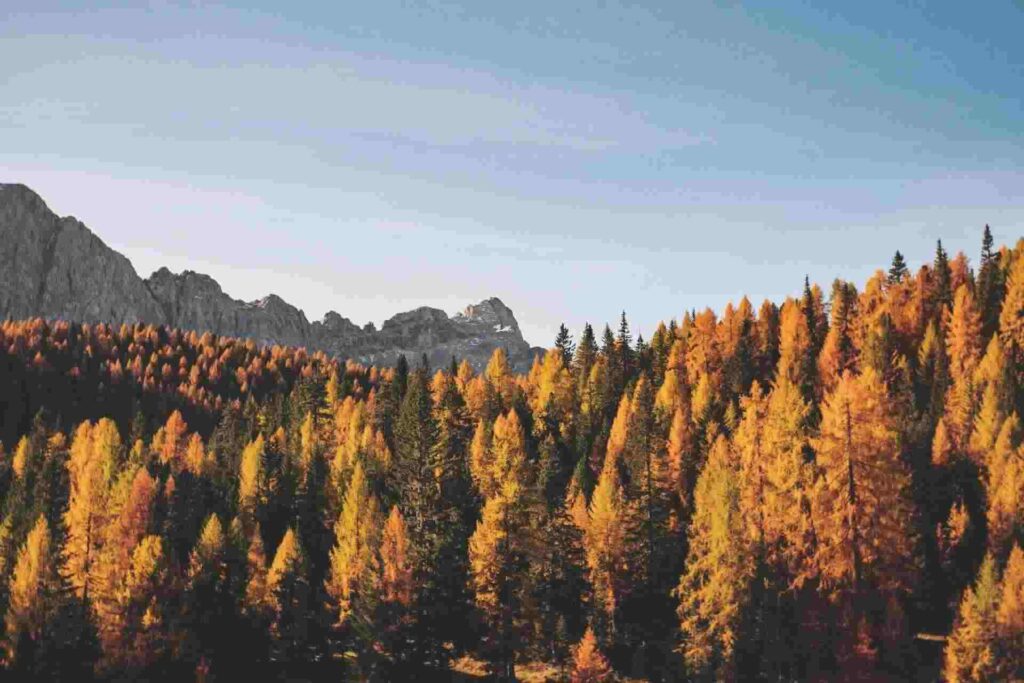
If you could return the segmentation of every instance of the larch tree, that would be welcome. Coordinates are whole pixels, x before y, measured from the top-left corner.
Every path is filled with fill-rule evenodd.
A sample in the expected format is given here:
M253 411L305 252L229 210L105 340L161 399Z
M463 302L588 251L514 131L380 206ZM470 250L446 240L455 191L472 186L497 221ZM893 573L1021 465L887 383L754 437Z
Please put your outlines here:
M42 636L44 628L54 612L56 598L54 594L58 584L51 535L45 517L40 515L18 552L8 587L8 606L4 621L5 630L4 639L5 660L8 666L18 663L17 659L32 649Z
M768 404L768 398L761 389L760 384L755 381L749 394L740 401L743 416L733 437L733 446L738 456L740 493L740 507L744 514L748 525L747 534L752 545L758 553L762 553L766 542L765 498L766 494L766 469L768 465L768 456L764 451ZM781 382L789 382L784 377Z
M854 344L854 330L857 301L857 292L852 283L837 280L833 283L831 305L831 323L818 359L818 373L821 379L823 389L830 390L845 371L853 369L856 363L856 348Z
M951 384L947 395L945 416L946 424L954 443L961 449L966 449L971 427L977 408L977 394L974 381L974 373L981 359L982 350L981 331L981 318L970 289L965 286L957 290L952 310L947 323L946 343Z
M768 562L791 581L796 578L805 567L812 550L810 523L806 511L809 501L813 476L806 457L810 436L808 425L810 409L796 385L780 379L768 397L765 422L763 451L766 457L762 503L764 507L764 541Z
M812 503L819 536L818 569L826 585L856 593L869 586L889 590L905 590L914 574L911 559L914 540L912 529L912 508L907 497L910 475L900 457L900 444L884 384L875 372L868 370L859 375L846 374L825 401L819 435L814 443L821 473Z
M143 466L136 470L123 472L111 492L110 517L102 542L102 552L98 558L97 575L93 601L100 643L103 649L104 667L123 660L123 631L129 619L128 604L124 598L125 587L133 564L133 554L137 546L150 531L157 494L157 483Z
M271 622L270 627L271 649L273 657L291 661L303 661L307 655L306 648L309 614L308 610L309 594L306 558L298 538L293 529L289 528L281 540L267 574L266 585L271 601Z
M631 409L630 394L623 393L618 405L608 438L606 454L614 459L617 463L622 464L621 457L626 445Z
M103 638L104 652L103 669L111 673L125 671L141 678L152 674L148 670L171 656L172 640L171 628L174 615L167 613L172 604L169 598L172 579L161 537L154 535L145 535L130 549L127 568L115 597L114 622Z
M743 636L743 629L754 571L740 505L740 488L735 456L725 438L720 436L716 441L698 480L695 495L695 507L689 535L690 551L677 590L680 602L678 610L683 637L682 650L688 671L697 679L736 680L739 666L737 647Z
M380 542L380 586L381 600L384 602L408 607L412 601L413 583L413 576L410 558L409 542L404 519L398 506L393 506L382 530Z
M530 507L524 432L515 410L496 420L492 447L494 451L493 462L497 491L485 501L480 521L469 541L469 557L473 589L476 603L485 620L487 633L484 637L484 648L494 674L511 679L514 675L514 655L518 642L518 625L526 589L525 582L530 540L526 524Z
M998 639L997 655L999 675L1008 680L1018 680L1024 678L1024 552L1019 545L1015 545L1009 556L1001 581L1001 594L996 614L996 627Z
M858 638L870 637L864 629L865 610L869 604L881 605L873 612L897 619L896 606L909 595L917 575L915 526L908 468L901 458L899 435L894 422L894 413L883 379L870 367L857 377L847 372L824 401L819 435L814 441L819 476L810 501L817 541L813 566L824 592L841 605L848 632ZM840 657L853 657L859 666L874 666L869 648L848 639L839 645Z
M999 597L999 582L997 569L992 557L988 556L982 564L975 585L966 590L962 598L952 632L946 641L943 672L945 679L951 683L963 683L996 680L996 614Z
M69 481L69 502L64 518L67 532L64 550L64 572L78 596L84 599L89 599L90 589L96 582L98 568L96 564L109 515L107 502L108 492L121 444L116 425L110 419L103 419L94 426L84 421L75 432L68 461Z
M192 659L197 661L213 662L219 671L225 672L229 670L230 648L236 625L234 617L238 604L232 589L229 541L218 516L212 513L204 524L200 535L189 557L185 578L187 622L194 638L189 644Z
M758 632L749 634L746 649L754 653L759 647L763 670L778 677L791 666L795 642L784 634L792 621L790 615L797 611L795 589L806 574L808 561L813 549L810 521L806 513L811 476L805 453L808 446L807 422L809 409L796 385L783 376L767 397L755 381L749 395L742 400L743 417L733 436L733 443L739 462L738 479L741 515L745 521L745 541L749 550L752 576L750 606L756 613Z
M783 305L781 312L779 358L777 368L777 376L786 378L800 388L806 400L814 400L816 370L814 343L806 313L797 302L790 300Z
M167 421L154 437L153 446L157 453L161 464L169 465L174 472L182 469L184 451L186 444L186 435L188 427L180 411L176 410L170 414Z
M261 434L246 446L242 453L239 469L238 498L238 511L243 520L243 524L250 528L257 521L259 510L266 492L266 473L264 469L264 460L266 456L266 447L264 438Z
M570 680L574 683L599 683L611 680L613 672L607 659L601 651L598 641L592 628L587 628L583 637L574 649L573 668Z
M493 474L494 473L492 460L493 452L491 448L492 425L484 420L480 420L476 426L469 450L469 468L476 492L480 496L484 498L494 495L497 489Z
M271 593L268 584L268 574L267 557L260 527L256 525L250 533L246 549L246 582L242 603L243 611L252 621L259 623L268 620L273 607L274 597Z
M614 636L617 603L621 594L623 578L628 569L626 565L626 513L622 487L619 478L619 463L613 452L609 452L590 500L589 517L584 535L584 542L590 582L594 600L593 621L601 638L607 642Z
M986 455L986 491L988 502L986 512L989 549L999 558L1005 557L1015 538L1019 540L1024 536L1024 497L1021 493L1024 488L1024 455L1015 442L1019 437L1020 425L1015 413L1004 421L996 441Z
M688 412L685 408L675 410L669 425L664 466L665 466L664 476L675 492L675 521L681 524L684 516L692 509L692 495L698 471L697 452L694 441L693 425Z
M347 489L341 514L335 525L335 544L330 555L330 567L327 582L327 591L337 611L339 624L345 624L354 620L354 629L369 628L372 623L372 615L376 598L377 554L380 530L379 505L375 496L371 493L361 464L357 462Z
M575 402L575 395L571 377L566 367L563 355L558 349L552 349L545 354L536 383L530 397L530 406L536 419L542 422L549 421L558 424L570 418Z
M1019 369L1024 361L1024 257L1018 255L1013 261L1010 267L1006 285L1006 292L999 317L999 335L1008 353Z
M373 663L382 668L384 675L393 678L415 675L415 670L407 667L416 664L408 646L409 639L413 637L415 624L411 610L415 596L415 583L410 544L404 519L398 507L393 506L380 534L378 597L371 636L373 640L373 654L383 660Z

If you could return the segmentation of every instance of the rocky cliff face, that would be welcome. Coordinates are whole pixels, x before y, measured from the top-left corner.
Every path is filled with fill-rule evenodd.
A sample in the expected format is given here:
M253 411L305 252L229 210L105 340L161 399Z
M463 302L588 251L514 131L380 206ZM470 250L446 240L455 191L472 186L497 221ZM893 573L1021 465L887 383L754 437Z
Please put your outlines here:
M160 320L161 312L156 302L134 270L127 258L110 249L81 223L72 218L59 218L48 209L40 197L23 185L0 185L0 316L19 318L41 315L54 318L88 321Z
M165 268L160 268L144 282L160 306L165 321L173 321L173 325L184 329L207 330L220 334L251 338L261 344L277 344L297 346L307 346L309 339L309 324L302 312L274 295L249 303L234 299L224 293L219 284L209 276L187 270L177 275Z
M302 311L273 294L251 303L231 298L210 276L186 270L178 275L163 267L144 280L138 276L128 259L107 246L79 221L54 215L39 196L23 185L0 183L0 316L14 319L38 316L82 322L149 322L252 339L258 343L303 346L369 364L392 365L403 353L414 363L425 353L434 368L449 362L452 356L482 369L495 348L506 347L514 369L526 371L536 351L524 341L512 311L496 298L484 300L451 317L439 309L424 307L393 316L377 331L371 323L362 328L332 310L320 321L310 323Z

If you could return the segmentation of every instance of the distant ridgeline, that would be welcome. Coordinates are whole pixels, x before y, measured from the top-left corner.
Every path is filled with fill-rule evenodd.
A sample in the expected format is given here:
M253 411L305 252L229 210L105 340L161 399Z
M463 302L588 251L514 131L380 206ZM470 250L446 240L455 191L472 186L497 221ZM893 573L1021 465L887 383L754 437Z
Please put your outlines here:
M939 248L933 261L911 274L900 254L862 286L836 280L828 293L808 282L800 298L689 314L634 342L624 314L617 330L560 332L553 347L521 374L501 344L481 363L410 359L382 369L316 352L149 324L91 325L30 319L0 324L0 660L12 680L256 680L271 677L317 680L467 680L478 677L587 681L612 680L1015 680L1024 677L1024 457L1020 419L1024 402L1024 243L996 250L986 229L978 267ZM11 295L9 274L0 271L6 310L46 301L61 286L47 274L30 297ZM51 256L38 272L59 272Z
M525 373L537 352L523 338L513 313L497 298L487 299L452 317L438 309L423 307L393 316L377 331L371 323L361 328L332 310L322 320L310 323L303 312L274 295L248 303L230 298L212 277L187 270L177 275L162 267L145 280L138 276L128 259L108 247L83 224L71 217L60 218L51 212L41 198L24 185L0 184L0 318L25 319L36 316L85 323L150 323L253 340L262 345L303 346L336 357L380 366L395 365L400 355L418 359L424 354L435 367L450 361L467 359L477 371L483 368L495 348L504 348L514 369Z

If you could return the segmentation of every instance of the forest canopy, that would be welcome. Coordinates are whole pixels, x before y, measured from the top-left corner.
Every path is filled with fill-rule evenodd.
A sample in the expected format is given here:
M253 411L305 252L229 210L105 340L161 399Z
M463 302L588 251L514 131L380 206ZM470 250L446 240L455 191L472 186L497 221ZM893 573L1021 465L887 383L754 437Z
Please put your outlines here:
M996 249L986 227L978 263L942 249L913 273L900 253L866 282L805 283L800 297L687 312L634 340L625 312L614 329L560 330L553 346L523 375L513 374L501 348L480 374L464 362L441 368L403 357L395 368L367 367L296 349L150 325L93 325L36 319L0 323L0 658L13 680L230 680L279 676L323 680L444 680L478 670L505 681L538 664L563 680L1010 680L1024 677L1024 461L1020 419L1024 406L1024 243Z

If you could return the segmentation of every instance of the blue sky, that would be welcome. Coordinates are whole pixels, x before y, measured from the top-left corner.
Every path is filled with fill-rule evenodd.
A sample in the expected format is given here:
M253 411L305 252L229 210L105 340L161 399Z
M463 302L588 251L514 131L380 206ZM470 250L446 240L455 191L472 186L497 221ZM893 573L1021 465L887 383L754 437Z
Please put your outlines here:
M250 300L274 291L316 319L332 308L362 324L423 304L451 311L495 294L513 308L529 341L547 345L562 320L574 329L615 319L622 308L646 336L659 320L748 295L756 302L799 292L805 272L824 285L837 275L861 282L899 247L914 266L932 255L936 238L976 259L982 225L990 223L999 242L1024 237L1024 4L1019 3L601 2L438 3L428 2L302 3L91 3L7 0L0 11L0 182L26 182L58 212L77 216L146 275L160 265L209 272L234 296Z

